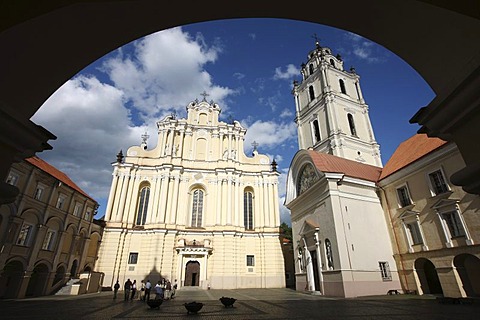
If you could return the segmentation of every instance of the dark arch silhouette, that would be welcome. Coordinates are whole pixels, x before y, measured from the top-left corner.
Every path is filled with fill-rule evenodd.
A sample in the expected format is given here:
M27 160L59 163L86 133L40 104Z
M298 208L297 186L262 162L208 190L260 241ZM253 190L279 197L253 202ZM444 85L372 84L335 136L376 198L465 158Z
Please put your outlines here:
M429 260L425 258L420 258L415 261L415 268L418 276L420 280L422 290L424 294L443 294L443 290L436 270L434 264Z
M454 259L454 265L456 269L462 283L460 284L462 285L466 295L472 297L480 297L480 259L470 254L459 254Z

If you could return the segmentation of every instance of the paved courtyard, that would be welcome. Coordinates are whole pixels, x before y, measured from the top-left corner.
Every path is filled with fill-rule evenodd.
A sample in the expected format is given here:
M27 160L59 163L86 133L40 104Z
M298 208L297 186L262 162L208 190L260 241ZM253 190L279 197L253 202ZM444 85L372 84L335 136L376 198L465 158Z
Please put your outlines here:
M54 296L16 300L0 300L0 319L7 319L173 319L320 319L324 320L335 319L370 319L374 320L399 319L445 320L460 319L480 319L480 300L475 300L473 304L440 304L431 296L401 295L365 297L352 299L328 298L287 289L191 290L178 290L176 298L163 303L158 310L149 308L143 301L123 301L123 292L119 292L118 300L114 300L112 291L78 296ZM192 301L202 302L205 306L196 314L188 314L183 303ZM225 308L218 299L223 296L233 297L237 299L233 308Z

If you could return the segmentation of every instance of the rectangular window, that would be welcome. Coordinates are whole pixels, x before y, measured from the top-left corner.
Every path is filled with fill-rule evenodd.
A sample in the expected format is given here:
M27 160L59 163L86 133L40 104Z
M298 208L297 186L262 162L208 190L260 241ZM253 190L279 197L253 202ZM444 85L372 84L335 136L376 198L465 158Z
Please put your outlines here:
M61 195L59 195L57 201L56 208L61 209L63 208L66 198L65 196Z
M449 190L442 172L440 169L429 174L429 177L432 188L434 195L437 195L448 191Z
M452 212L442 213L442 217L446 224L450 233L451 237L455 237L464 236L465 234L462 226L456 211Z
M255 266L255 262L254 255L247 255L247 262L246 260L247 266Z
M399 188L398 187L397 192L398 198L400 206L403 207L407 206L411 204L411 202L407 187L405 186L403 186Z
M77 217L79 217L81 214L81 210L82 204L80 203L76 203L74 209L73 215Z
M85 216L85 220L90 220L92 215L91 212L91 211L89 208L86 212Z
M414 245L423 243L423 241L419 228L417 221L412 223L406 224L406 226L410 234L412 241Z
M20 231L17 241L17 245L28 246L29 244L30 238L33 231L33 225L25 223L24 223Z
M138 253L134 252L133 252L129 253L128 265L129 264L137 264L138 258Z
M19 176L19 175L13 172L10 172L6 181L6 183L7 183L13 186L16 186L18 182Z
M390 270L388 262L379 262L379 267L381 272L382 280L385 281L391 281L392 279Z
M55 231L49 230L46 235L42 246L42 249L45 250L53 251L55 236Z
M44 190L44 187L43 187L39 185L36 188L34 196L34 199L39 200L41 200Z

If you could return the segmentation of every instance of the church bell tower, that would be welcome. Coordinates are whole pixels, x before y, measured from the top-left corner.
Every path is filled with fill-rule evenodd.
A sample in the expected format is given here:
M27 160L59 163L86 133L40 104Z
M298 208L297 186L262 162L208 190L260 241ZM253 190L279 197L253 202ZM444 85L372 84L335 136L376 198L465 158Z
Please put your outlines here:
M348 71L344 70L342 58L338 55L334 56L330 48L321 46L317 39L314 49L308 55L308 62L301 64L302 82L294 81L293 93L296 107L296 120L298 131L299 149L311 149L371 165L382 167L379 146L375 139L368 111L368 107L363 98L359 82L360 78L353 67Z

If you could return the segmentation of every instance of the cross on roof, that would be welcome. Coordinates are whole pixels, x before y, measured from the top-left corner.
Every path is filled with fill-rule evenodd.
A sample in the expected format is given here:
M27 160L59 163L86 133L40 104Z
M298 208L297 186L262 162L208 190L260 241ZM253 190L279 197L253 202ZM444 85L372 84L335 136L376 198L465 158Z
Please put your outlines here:
M319 46L320 39L318 37L316 33L315 32L312 36L313 39L314 37L315 41L316 46Z
M202 95L204 97L203 100L203 101L207 101L206 98L206 97L210 95L205 92L207 91L204 91L204 92L199 95Z
M255 141L253 141L251 145L255 148L252 150L256 151L258 146L260 145Z

